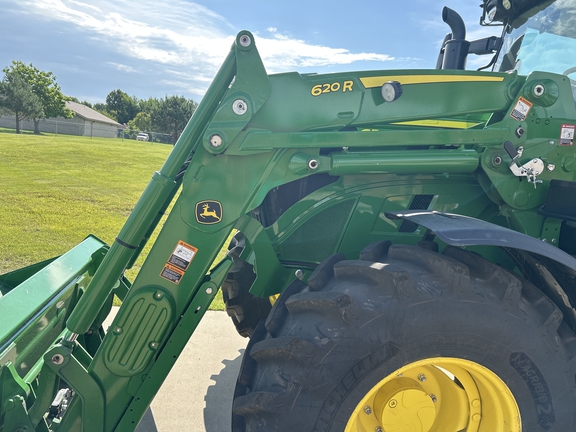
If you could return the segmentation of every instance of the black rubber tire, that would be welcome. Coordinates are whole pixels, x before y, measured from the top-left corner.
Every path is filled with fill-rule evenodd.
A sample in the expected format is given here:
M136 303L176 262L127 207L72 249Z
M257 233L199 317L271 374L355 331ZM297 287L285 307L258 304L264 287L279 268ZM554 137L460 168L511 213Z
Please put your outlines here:
M449 247L440 255L424 243L422 247L379 243L368 247L361 253L361 260L347 261L340 255L326 259L309 279L307 286L297 281L286 289L275 304L267 321L257 329L247 348L236 388L232 420L232 432L302 431L343 431L353 410L370 389L395 370L414 361L436 357L454 357L472 360L495 372L509 387L519 405L524 432L575 431L576 393L575 383L576 361L576 335L562 320L562 313L552 302L530 283L472 253Z
M224 302L226 306L226 311L231 318L239 334L244 337L251 337L255 328L259 322L267 317L272 307L269 299L255 296L249 292L249 290L256 277L252 265L243 260L239 256L239 250L243 249L244 245L244 236L238 232L231 242L229 249L229 254L234 258L234 263L221 287Z

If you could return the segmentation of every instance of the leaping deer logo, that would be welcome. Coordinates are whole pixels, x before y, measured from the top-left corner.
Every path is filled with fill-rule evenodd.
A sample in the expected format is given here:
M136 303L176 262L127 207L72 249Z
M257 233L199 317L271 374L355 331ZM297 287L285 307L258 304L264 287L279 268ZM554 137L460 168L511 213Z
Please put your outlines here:
M199 223L206 223L210 224L220 222L221 220L222 209L220 203L213 201L211 202L205 202L197 204L197 219ZM202 211L199 210L201 205ZM211 209L211 204L213 205Z

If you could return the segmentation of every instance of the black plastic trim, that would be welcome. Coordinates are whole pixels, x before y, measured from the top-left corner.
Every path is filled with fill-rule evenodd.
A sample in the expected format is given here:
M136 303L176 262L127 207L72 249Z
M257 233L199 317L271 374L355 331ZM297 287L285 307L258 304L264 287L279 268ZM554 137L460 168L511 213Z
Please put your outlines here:
M138 249L138 246L131 245L125 242L124 242L117 237L115 240L116 242L122 246L126 247L126 248L134 250Z
M447 244L459 247L477 245L495 246L522 250L551 259L572 269L576 269L576 259L554 246L524 234L481 220L465 216L434 211L406 211L402 212L387 212L386 217L393 219L402 219L411 221L433 231L438 238Z

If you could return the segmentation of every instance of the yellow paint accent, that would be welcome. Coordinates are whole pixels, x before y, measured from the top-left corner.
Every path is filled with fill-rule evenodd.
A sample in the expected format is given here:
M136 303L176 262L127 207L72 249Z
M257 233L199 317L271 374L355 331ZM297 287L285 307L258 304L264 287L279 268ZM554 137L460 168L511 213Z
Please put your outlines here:
M343 84L343 92L352 91L353 91L353 86L354 82L350 80L348 81L344 81Z
M276 295L269 296L269 300L272 306L274 305L278 298L279 298L280 294L274 294Z
M387 432L421 432L466 430L468 432L522 432L522 426L519 408L513 395L507 386L494 372L475 362L463 359L436 357L411 363L393 372L370 389L355 408L346 425L345 432L372 432L380 428Z
M415 121L396 122L391 124L400 125L420 126L433 127L446 128L459 129L467 129L480 124L479 122L472 122L452 120L417 120Z
M389 81L397 81L404 85L416 84L439 83L468 82L502 82L505 77L493 76L481 76L459 75L398 75L396 76L385 76L365 77L360 79L365 88L373 88L380 87L385 83Z

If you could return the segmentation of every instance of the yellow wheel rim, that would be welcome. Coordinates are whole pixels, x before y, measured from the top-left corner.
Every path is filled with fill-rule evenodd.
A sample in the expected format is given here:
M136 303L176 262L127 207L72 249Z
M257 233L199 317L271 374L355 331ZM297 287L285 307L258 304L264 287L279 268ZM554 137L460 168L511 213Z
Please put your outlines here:
M348 421L345 432L445 432L449 431L484 432L522 432L519 408L513 395L505 383L494 373L480 364L466 360L454 358L431 358L408 364L385 378L371 389L357 406Z

